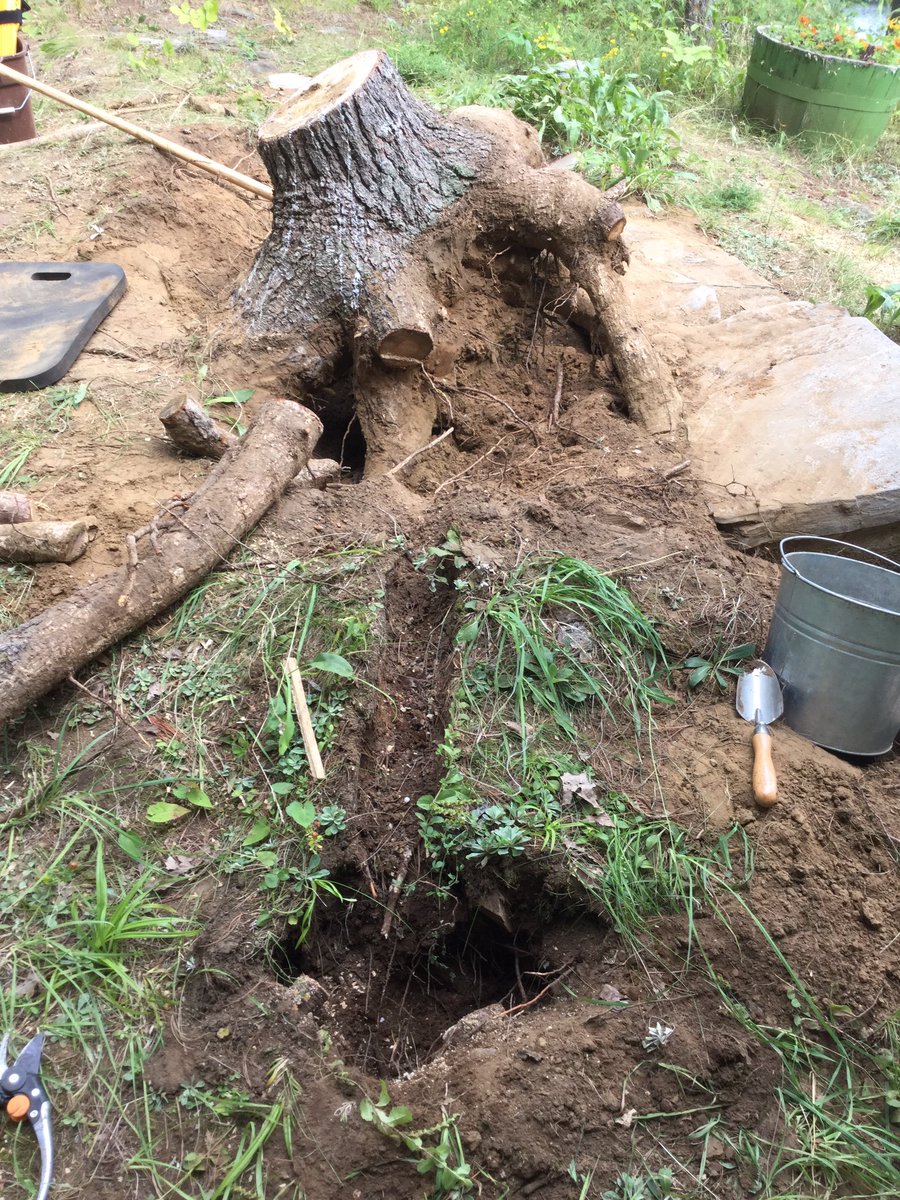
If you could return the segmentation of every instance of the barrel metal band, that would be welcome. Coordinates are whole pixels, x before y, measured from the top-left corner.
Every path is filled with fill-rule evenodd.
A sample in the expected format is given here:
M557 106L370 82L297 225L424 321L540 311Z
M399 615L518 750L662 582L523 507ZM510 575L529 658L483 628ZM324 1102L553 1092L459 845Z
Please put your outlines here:
M864 105L859 102L859 98L852 95L831 91L824 92L814 88L806 87L767 72L751 61L748 65L747 74L749 78L775 95L783 95L789 98L807 102L825 108L834 108L867 113L879 113L892 112L897 102L896 98L880 97Z

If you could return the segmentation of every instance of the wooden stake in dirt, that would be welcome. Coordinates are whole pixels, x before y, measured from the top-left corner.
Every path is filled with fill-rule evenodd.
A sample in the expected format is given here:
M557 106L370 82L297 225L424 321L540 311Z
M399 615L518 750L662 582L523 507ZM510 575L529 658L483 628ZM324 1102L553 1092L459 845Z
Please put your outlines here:
M29 498L25 494L9 491L0 491L0 524L12 524L32 520L32 512Z
M319 781L324 780L326 776L305 695L304 686L297 661L288 655L285 662L285 668L289 678L296 716L299 723L311 774L314 780Z
M235 297L248 332L267 356L313 395L351 365L357 413L367 448L367 470L394 466L429 439L436 415L436 397L422 394L420 366L434 353L455 353L445 301L466 288L460 267L470 249L499 255L514 247L533 259L551 255L568 274L567 287L583 290L604 347L613 359L630 415L652 433L674 431L681 421L681 402L671 371L643 331L619 277L629 260L620 240L627 220L619 203L573 172L547 171L536 131L506 111L470 106L444 116L411 94L385 52L370 49L330 66L276 110L261 126L258 147L274 187L273 228Z
M150 546L131 573L125 565L80 589L28 621L0 635L0 727L72 673L179 600L235 549L305 464L323 429L314 413L290 401L271 400L261 408L248 434L215 467L181 512L170 514L155 524L156 550ZM127 592L125 605L118 599Z
M40 80L31 78L0 63L0 76L83 113L179 159L267 200L272 201L272 189L264 184L191 149L174 142L49 85Z
M166 406L160 414L160 418L170 438L178 448L191 455L220 459L228 449L237 444L239 439L223 424L215 420L202 405L189 398L180 400L176 399Z
M83 554L96 533L97 527L84 520L69 521L25 521L15 524L0 525L0 561L22 563L60 562L67 563L73 562Z

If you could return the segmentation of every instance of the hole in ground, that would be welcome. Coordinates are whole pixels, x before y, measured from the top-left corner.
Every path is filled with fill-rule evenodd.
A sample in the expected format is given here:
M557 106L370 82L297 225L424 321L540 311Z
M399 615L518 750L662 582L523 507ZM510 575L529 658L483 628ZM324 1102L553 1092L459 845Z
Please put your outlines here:
M314 452L314 457L335 459L345 470L343 477L355 483L363 478L367 450L365 438L356 411L352 389L348 384L338 384L326 390L315 400L306 401L322 422L323 432Z
M445 1033L470 1014L501 1002L507 1009L535 996L547 980L537 973L551 968L540 958L531 939L521 931L511 933L487 913L479 911L442 932L433 932L407 948L404 940L382 940L368 918L362 927L354 914L326 930L320 925L306 949L297 950L294 937L286 939L274 960L284 981L308 973L329 992L325 1010L329 1028L341 1037L343 1057L375 1077L396 1076L419 1067L443 1047ZM334 922L341 916L335 909L329 915Z

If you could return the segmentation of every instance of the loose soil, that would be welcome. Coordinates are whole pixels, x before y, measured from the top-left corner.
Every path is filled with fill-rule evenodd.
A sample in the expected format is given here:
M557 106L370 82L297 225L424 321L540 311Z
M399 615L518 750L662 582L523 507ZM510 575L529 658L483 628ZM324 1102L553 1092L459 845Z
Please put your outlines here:
M308 1197L422 1197L424 1183L399 1152L345 1107L358 1081L374 1096L382 1079L422 1126L455 1112L470 1161L493 1177L481 1194L568 1200L578 1192L565 1170L572 1159L606 1188L631 1164L697 1163L698 1147L687 1136L713 1114L768 1137L776 1135L779 1062L726 1013L705 974L685 965L699 938L710 963L758 1022L789 1027L792 1015L783 971L757 928L735 909L732 935L707 912L690 932L682 916L658 920L656 957L639 957L613 930L609 913L563 886L549 863L469 875L452 893L437 893L416 831L415 801L435 789L454 662L455 596L394 548L382 560L383 609L368 677L375 686L350 707L319 801L347 808L349 832L322 851L333 877L358 897L352 906L322 901L308 944L264 951L256 886L239 875L184 885L183 902L200 901L197 964L147 1074L158 1094L173 1099L186 1085L233 1082L263 1100L272 1061L286 1057L303 1088L302 1119L289 1157L276 1137L267 1151L267 1196L298 1177ZM678 447L646 438L622 416L614 383L576 329L535 320L542 279L509 279L474 253L449 318L460 366L434 382L442 395L438 424L455 432L396 479L365 476L363 447L356 441L345 482L323 491L292 487L251 541L260 560L280 560L403 536L412 551L441 543L451 525L486 571L509 566L534 549L575 554L615 574L660 623L671 658L714 652L717 640L762 642L779 575L770 557L740 555L719 538L689 470L667 478ZM175 455L162 438L155 414L175 395L198 388L198 367L212 363L203 391L256 388L249 410L290 383L240 356L227 304L267 228L265 206L138 146L121 146L57 224L57 241L38 236L32 255L119 262L127 271L130 290L64 382L90 384L89 396L29 459L30 492L42 514L90 514L101 530L88 555L70 566L40 566L9 618L19 620L120 561L124 533L148 520L162 500L193 489L209 467ZM695 837L714 839L738 822L756 853L756 871L746 895L779 947L822 1001L847 1006L846 1026L862 1033L898 1006L896 855L900 769L897 758L865 766L844 762L780 727L775 734L782 802L768 812L753 807L748 729L725 696L708 687L659 712L654 742L659 774L608 727L578 750L586 766L650 814L666 810ZM127 1173L128 1151L110 1138L98 1159L83 1154L58 1100L57 1151L70 1195L145 1196L141 1179ZM260 174L246 138L207 126L171 132L204 152ZM707 1156L705 1195L746 1197L753 1181L719 1141ZM202 1149L209 1187L229 1159L186 1124L178 1141L172 1124L160 1161ZM319 396L332 453L354 423L339 397ZM4 423L47 419L47 397L34 392L3 408ZM46 741L67 695L56 696L28 721L29 736ZM391 882L408 861L405 883L388 936L381 933ZM663 1055L648 1054L641 1041L657 1020L675 1029ZM565 372L559 428L547 428L559 363ZM3 160L13 186L35 171L31 158ZM628 998L627 1007L597 1005L605 984ZM538 998L545 978L565 970L565 984Z

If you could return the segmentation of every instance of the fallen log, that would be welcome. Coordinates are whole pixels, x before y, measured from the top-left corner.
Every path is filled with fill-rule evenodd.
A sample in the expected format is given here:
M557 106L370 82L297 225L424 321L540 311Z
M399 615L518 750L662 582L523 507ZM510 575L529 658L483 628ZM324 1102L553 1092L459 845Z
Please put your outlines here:
M12 524L25 521L30 521L33 517L29 498L25 494L9 491L0 491L0 524Z
M228 449L237 444L239 438L224 425L212 417L203 406L192 399L173 400L160 414L160 419L173 443L181 450L192 455L220 459Z
M305 464L323 429L314 413L290 401L267 401L241 443L218 462L206 480L179 512L155 522L154 545L141 541L142 555L135 566L126 565L86 586L0 637L0 727L109 647L147 623L187 593L239 544Z
M85 520L63 521L28 521L11 524L0 524L0 562L25 563L59 562L68 563L73 562L83 554L96 533L96 527Z

